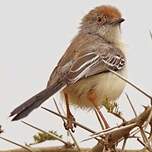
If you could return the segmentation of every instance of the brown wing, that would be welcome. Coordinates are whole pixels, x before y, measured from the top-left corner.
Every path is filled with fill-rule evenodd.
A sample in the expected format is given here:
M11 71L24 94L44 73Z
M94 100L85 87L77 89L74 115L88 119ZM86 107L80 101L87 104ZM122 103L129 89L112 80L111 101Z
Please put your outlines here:
M115 71L120 70L125 66L125 57L121 50L115 47L111 44L106 42L98 36L86 35L82 36L81 34L81 36L76 38L70 46L67 51L64 55L59 62L57 66L51 75L48 84L49 87L52 83L52 82L56 81L61 77L63 77L67 84L70 83L74 83L83 78L104 72L108 72L107 67ZM70 49L72 51L72 55L70 51ZM75 42L77 41L78 43ZM70 54L67 53L69 52Z
M56 74L55 72L60 71L60 76L61 74L63 78L64 76L64 80L66 84L72 84L76 82L81 79L91 76L101 73L105 72L109 72L107 68L113 69L111 70L117 71L123 69L125 65L126 61L125 62L125 57L121 50L113 46L108 44L109 45L102 45L98 48L95 50L84 50L82 56L80 53L79 57L76 58L72 60L63 66L57 69L53 74L54 79ZM84 53L85 51L85 55Z
M112 46L105 46L107 47L102 46L96 50L92 50L92 52L89 52L82 56L81 56L74 61L68 72L66 76L68 83L74 83L81 79L91 76L108 71L107 68L109 68L116 71L121 70L125 65L125 58L122 52L118 49Z
M49 80L47 84L47 87L51 85L55 82L53 81L58 81L59 77L63 76L70 68L75 59L79 56L82 56L84 52L84 55L88 49L89 48L95 44L95 43L100 44L101 42L101 40L99 40L99 37L95 35L86 34L82 33L79 33L73 40L72 42L62 57L58 63L56 67L51 74Z

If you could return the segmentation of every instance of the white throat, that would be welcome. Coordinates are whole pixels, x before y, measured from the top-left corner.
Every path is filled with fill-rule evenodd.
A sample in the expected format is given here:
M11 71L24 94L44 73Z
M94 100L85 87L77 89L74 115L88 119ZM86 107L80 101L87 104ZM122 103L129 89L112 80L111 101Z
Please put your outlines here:
M111 26L105 25L107 26L102 26L102 28L100 28L98 32L99 34L100 35L106 39L108 41L113 43L117 43L122 42L121 31L119 26Z

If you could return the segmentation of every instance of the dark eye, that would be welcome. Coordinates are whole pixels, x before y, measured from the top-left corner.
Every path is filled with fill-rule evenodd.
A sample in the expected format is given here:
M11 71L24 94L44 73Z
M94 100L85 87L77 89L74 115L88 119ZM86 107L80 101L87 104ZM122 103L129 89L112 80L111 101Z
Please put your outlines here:
M101 22L102 20L102 19L99 15L97 18L97 22Z

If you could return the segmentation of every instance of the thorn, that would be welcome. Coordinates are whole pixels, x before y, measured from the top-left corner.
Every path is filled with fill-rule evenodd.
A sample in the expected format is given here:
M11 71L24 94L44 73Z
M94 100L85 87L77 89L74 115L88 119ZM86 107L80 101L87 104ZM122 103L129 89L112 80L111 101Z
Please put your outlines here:
M137 113L130 99L128 94L126 92L125 94L126 96L133 111L135 116L137 117Z
M142 105L142 106L146 111L148 108L148 106Z

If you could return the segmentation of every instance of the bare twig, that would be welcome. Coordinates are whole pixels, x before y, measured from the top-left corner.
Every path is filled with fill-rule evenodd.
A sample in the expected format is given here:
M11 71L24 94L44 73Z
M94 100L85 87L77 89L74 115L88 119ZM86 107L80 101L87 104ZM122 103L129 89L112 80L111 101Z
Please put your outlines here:
M121 152L124 152L127 141L127 138L125 138L123 143Z
M97 135L94 135L89 138L85 139L85 141L90 140L97 137L104 136L111 134L111 135L114 134L120 134L121 133L120 137L121 136L122 137L126 135L127 134L129 133L126 133L126 129L128 131L129 129L129 131L133 129L135 127L136 127L137 124L135 123L131 123L133 124L129 124L125 126L120 126L122 127L118 128L105 132L101 133ZM123 133L124 131L124 135Z
M127 93L125 93L126 96L133 111L135 116L137 117L137 114L135 109Z
M122 117L120 113L118 113L111 111L110 113L112 114L121 120L123 120L121 121L125 123L126 122L125 118Z
M140 130L139 128L135 128L137 129L130 132L130 136L134 136L141 131Z
M62 139L55 135L50 133L50 132L45 131L39 128L24 121L20 121L25 124L26 124L26 125L31 127L39 131L47 134L53 137L57 140L61 142L66 145L69 145L69 143L68 143Z
M152 149L149 141L142 127L140 127L141 137L142 135L143 141L147 149L151 152L152 152Z
M45 147L41 146L43 147L31 147L32 152L78 152L78 150L76 148L63 146L48 146L50 147L44 146ZM22 148L15 148L17 149L2 150L0 150L0 152L26 152L28 151ZM81 152L89 152L91 149L92 148L81 148Z
M31 150L27 147L15 142L5 138L1 136L0 135L0 139L4 140L15 145L20 147L26 150L27 151L32 152L32 150Z
M100 135L99 134L108 132L117 128L121 127L122 125L123 124L109 128L103 130L99 132L94 133L90 136L96 135Z
M148 123L149 125L152 120L152 109L151 107L151 111L147 120L144 126L145 130L147 127L148 125Z
M126 82L137 90L143 94L151 100L152 98L152 96L147 93L141 89L136 85L131 82L121 75L114 71L108 68L107 67L108 70L121 79Z
M137 140L139 143L145 147L147 147L147 145L143 142L139 139L141 138L137 138Z

